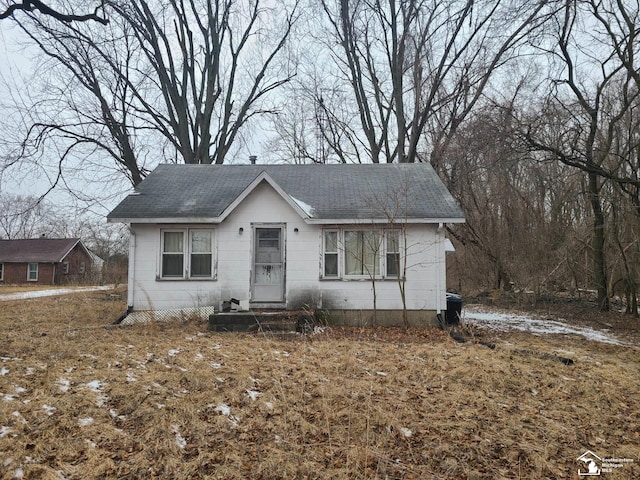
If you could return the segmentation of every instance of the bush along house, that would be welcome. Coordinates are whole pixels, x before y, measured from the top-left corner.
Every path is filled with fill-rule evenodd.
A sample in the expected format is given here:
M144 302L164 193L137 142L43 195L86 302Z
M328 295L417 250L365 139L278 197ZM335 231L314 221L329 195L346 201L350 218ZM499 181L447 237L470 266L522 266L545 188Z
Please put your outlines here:
M233 299L243 309L321 309L334 323L370 325L374 314L380 325L424 325L436 323L436 315L446 308L445 252L450 242L445 236L445 224L464 222L463 213L429 164L413 164L313 165L160 165L108 215L108 221L128 223L131 232L129 257L128 300L130 315L163 312L216 309Z
M79 238L43 238L27 239L0 240L0 284L32 284L55 285L86 282L91 279L93 263L91 254Z

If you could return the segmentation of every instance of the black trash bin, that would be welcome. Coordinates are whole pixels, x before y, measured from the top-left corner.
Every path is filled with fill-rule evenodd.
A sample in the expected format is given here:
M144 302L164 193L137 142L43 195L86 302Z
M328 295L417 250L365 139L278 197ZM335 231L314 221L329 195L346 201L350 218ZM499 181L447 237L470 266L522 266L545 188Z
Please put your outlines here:
M451 325L459 323L461 317L462 307L462 297L459 295L451 293L446 293L446 305L447 303L445 318L447 324Z

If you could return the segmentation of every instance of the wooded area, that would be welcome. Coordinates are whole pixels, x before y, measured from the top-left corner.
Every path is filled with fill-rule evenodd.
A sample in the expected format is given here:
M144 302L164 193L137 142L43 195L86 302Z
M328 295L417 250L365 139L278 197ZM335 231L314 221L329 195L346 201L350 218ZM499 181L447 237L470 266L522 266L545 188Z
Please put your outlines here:
M73 188L81 200L92 180L125 178L135 186L160 162L209 163L241 163L260 146L260 161L308 163L431 162L466 213L467 224L449 228L458 252L450 258L452 286L462 292L492 289L544 292L596 290L599 308L608 310L612 296L623 297L628 312L637 315L640 209L639 48L639 3L621 0L443 0L338 0L212 1L188 0L71 2L56 3L57 17L39 8L17 8L20 2L0 2L0 28L19 28L40 54L34 75L15 87L11 101L5 100L0 128L0 154L2 182L35 168L49 171L50 188ZM82 187L72 186L66 179L81 170L91 179ZM90 12L103 20L69 17Z

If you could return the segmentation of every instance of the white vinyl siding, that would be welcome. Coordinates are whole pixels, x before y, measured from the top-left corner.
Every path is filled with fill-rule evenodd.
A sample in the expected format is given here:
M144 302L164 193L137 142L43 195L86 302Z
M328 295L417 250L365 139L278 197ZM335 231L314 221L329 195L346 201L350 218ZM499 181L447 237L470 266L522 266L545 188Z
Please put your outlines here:
M27 273L27 280L30 281L37 281L38 279L38 263L30 263L28 264Z
M175 230L161 230L161 246L160 277L164 279L180 279L189 278L208 279L213 278L213 229L191 229Z

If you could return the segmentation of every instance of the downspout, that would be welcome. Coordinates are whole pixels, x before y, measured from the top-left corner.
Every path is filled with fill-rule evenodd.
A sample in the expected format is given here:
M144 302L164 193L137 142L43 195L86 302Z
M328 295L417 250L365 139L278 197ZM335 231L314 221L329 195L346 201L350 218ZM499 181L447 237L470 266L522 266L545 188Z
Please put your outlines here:
M129 250L128 275L128 286L127 299L128 311L133 311L134 299L135 265L136 236L135 232L130 223L128 228L130 233Z
M52 278L52 285L55 285L56 271L56 263L52 263L53 266L52 271L53 269Z
M436 231L437 241L437 254L438 258L437 263L438 267L437 276L437 283L436 306L436 312L437 316L441 316L442 312L442 275L444 267L444 253L443 249L444 245L444 241L442 241L443 231L444 225L440 222Z

